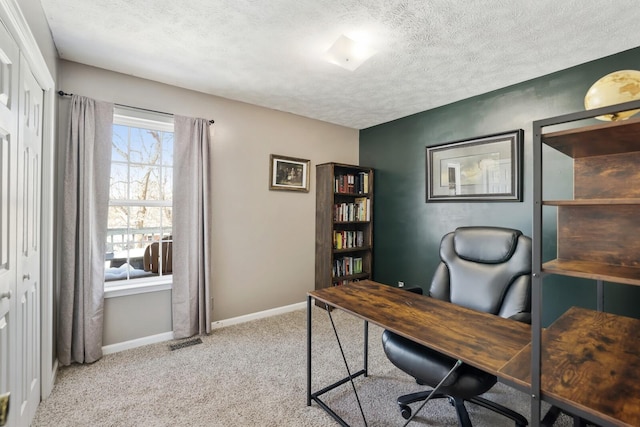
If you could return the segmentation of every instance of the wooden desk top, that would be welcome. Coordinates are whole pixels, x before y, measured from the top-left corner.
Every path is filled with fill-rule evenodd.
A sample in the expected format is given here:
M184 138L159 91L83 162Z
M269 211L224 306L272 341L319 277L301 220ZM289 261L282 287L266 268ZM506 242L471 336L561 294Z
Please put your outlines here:
M465 308L460 306L371 281L366 280L335 287L330 287L308 293L311 297L352 314L379 326L492 374L500 376L499 372L502 367L530 342L531 331L529 325L497 316Z
M626 426L640 426L640 320L581 308L572 307L542 333L541 354L541 396L566 409L577 408L613 425ZM531 350L530 344L502 369L501 374L512 377L521 384L530 385Z

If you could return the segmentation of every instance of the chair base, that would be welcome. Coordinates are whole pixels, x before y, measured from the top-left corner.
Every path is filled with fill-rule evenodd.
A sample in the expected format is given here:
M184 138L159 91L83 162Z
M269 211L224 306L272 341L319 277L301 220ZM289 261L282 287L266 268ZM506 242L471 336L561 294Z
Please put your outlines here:
M440 393L435 393L430 399L443 398L447 398L451 404L455 407L460 427L472 427L470 419L464 403L466 401L486 408L513 420L516 427L524 427L528 425L528 420L518 413L506 407L478 396L467 399L464 399ZM427 399L431 393L431 390L424 391L401 396L398 398L397 402L400 407L403 418L408 419L411 415L411 409L408 405L411 403L422 401Z

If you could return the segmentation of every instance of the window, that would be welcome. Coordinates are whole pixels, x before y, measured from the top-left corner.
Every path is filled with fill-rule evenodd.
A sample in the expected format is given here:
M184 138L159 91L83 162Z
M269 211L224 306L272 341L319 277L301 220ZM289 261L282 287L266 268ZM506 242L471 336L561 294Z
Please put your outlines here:
M116 107L114 111L110 190L105 258L105 289L127 285L147 285L151 283L170 282L172 271L172 199L173 177L173 117L122 107Z

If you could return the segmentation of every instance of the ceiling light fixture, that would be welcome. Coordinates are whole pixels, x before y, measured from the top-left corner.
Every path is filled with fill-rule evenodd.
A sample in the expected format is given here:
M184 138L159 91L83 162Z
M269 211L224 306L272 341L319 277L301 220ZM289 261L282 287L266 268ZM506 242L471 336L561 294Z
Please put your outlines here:
M362 43L357 42L343 35L341 35L326 53L324 58L329 62L351 71L353 71L377 52Z

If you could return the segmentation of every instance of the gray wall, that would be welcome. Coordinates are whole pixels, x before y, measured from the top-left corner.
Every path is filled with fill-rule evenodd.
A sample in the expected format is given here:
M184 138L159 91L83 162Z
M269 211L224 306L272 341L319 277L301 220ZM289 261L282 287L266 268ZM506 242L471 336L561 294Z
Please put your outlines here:
M19 0L19 4L59 89L117 103L190 116L213 118L217 121L213 128L213 196L214 214L211 225L215 242L211 261L212 271L213 320L222 320L301 302L314 285L314 256L315 164L332 161L356 164L358 157L358 131L273 110L203 94L78 64L59 60L40 2L36 0ZM171 331L170 290L154 293L106 299L104 345L113 344ZM273 153L308 159L311 163L310 193L268 192L269 155ZM65 140L68 100L60 97L58 104L57 134L59 141ZM58 161L60 165L62 151L60 146Z
M62 90L116 103L183 115L214 119L212 142L212 216L210 225L214 243L210 261L213 304L213 320L224 320L305 301L306 292L314 288L315 194L315 164L331 161L356 163L358 159L358 131L328 123L162 84L155 82L66 61L61 61L59 83ZM170 290L157 293L109 298L105 301L105 321L104 344L108 345L171 331ZM269 191L269 154L278 154L311 160L310 193ZM68 98L60 98L60 138L66 129Z
M590 86L602 76L619 69L637 69L640 62L640 47L625 52L512 86L363 130L360 134L360 164L375 168L376 178L375 194L374 261L374 279L383 283L394 284L401 280L410 285L419 285L427 290L438 259L438 248L441 236L459 226L470 225L493 225L519 228L526 234L531 235L533 210L532 177L532 121L584 109L583 98ZM525 132L524 152L523 203L425 203L425 151L428 146L506 131L522 128ZM548 324L572 305L595 308L595 287L592 281L563 278L552 276L544 282L543 321ZM572 160L545 150L545 197L571 197ZM640 300L640 287L607 284L605 294L605 310L640 317L636 301ZM554 214L545 212L545 260L555 254L555 231Z
M171 291L167 290L105 299L103 342L104 345L114 344L165 333L172 331L171 314Z

